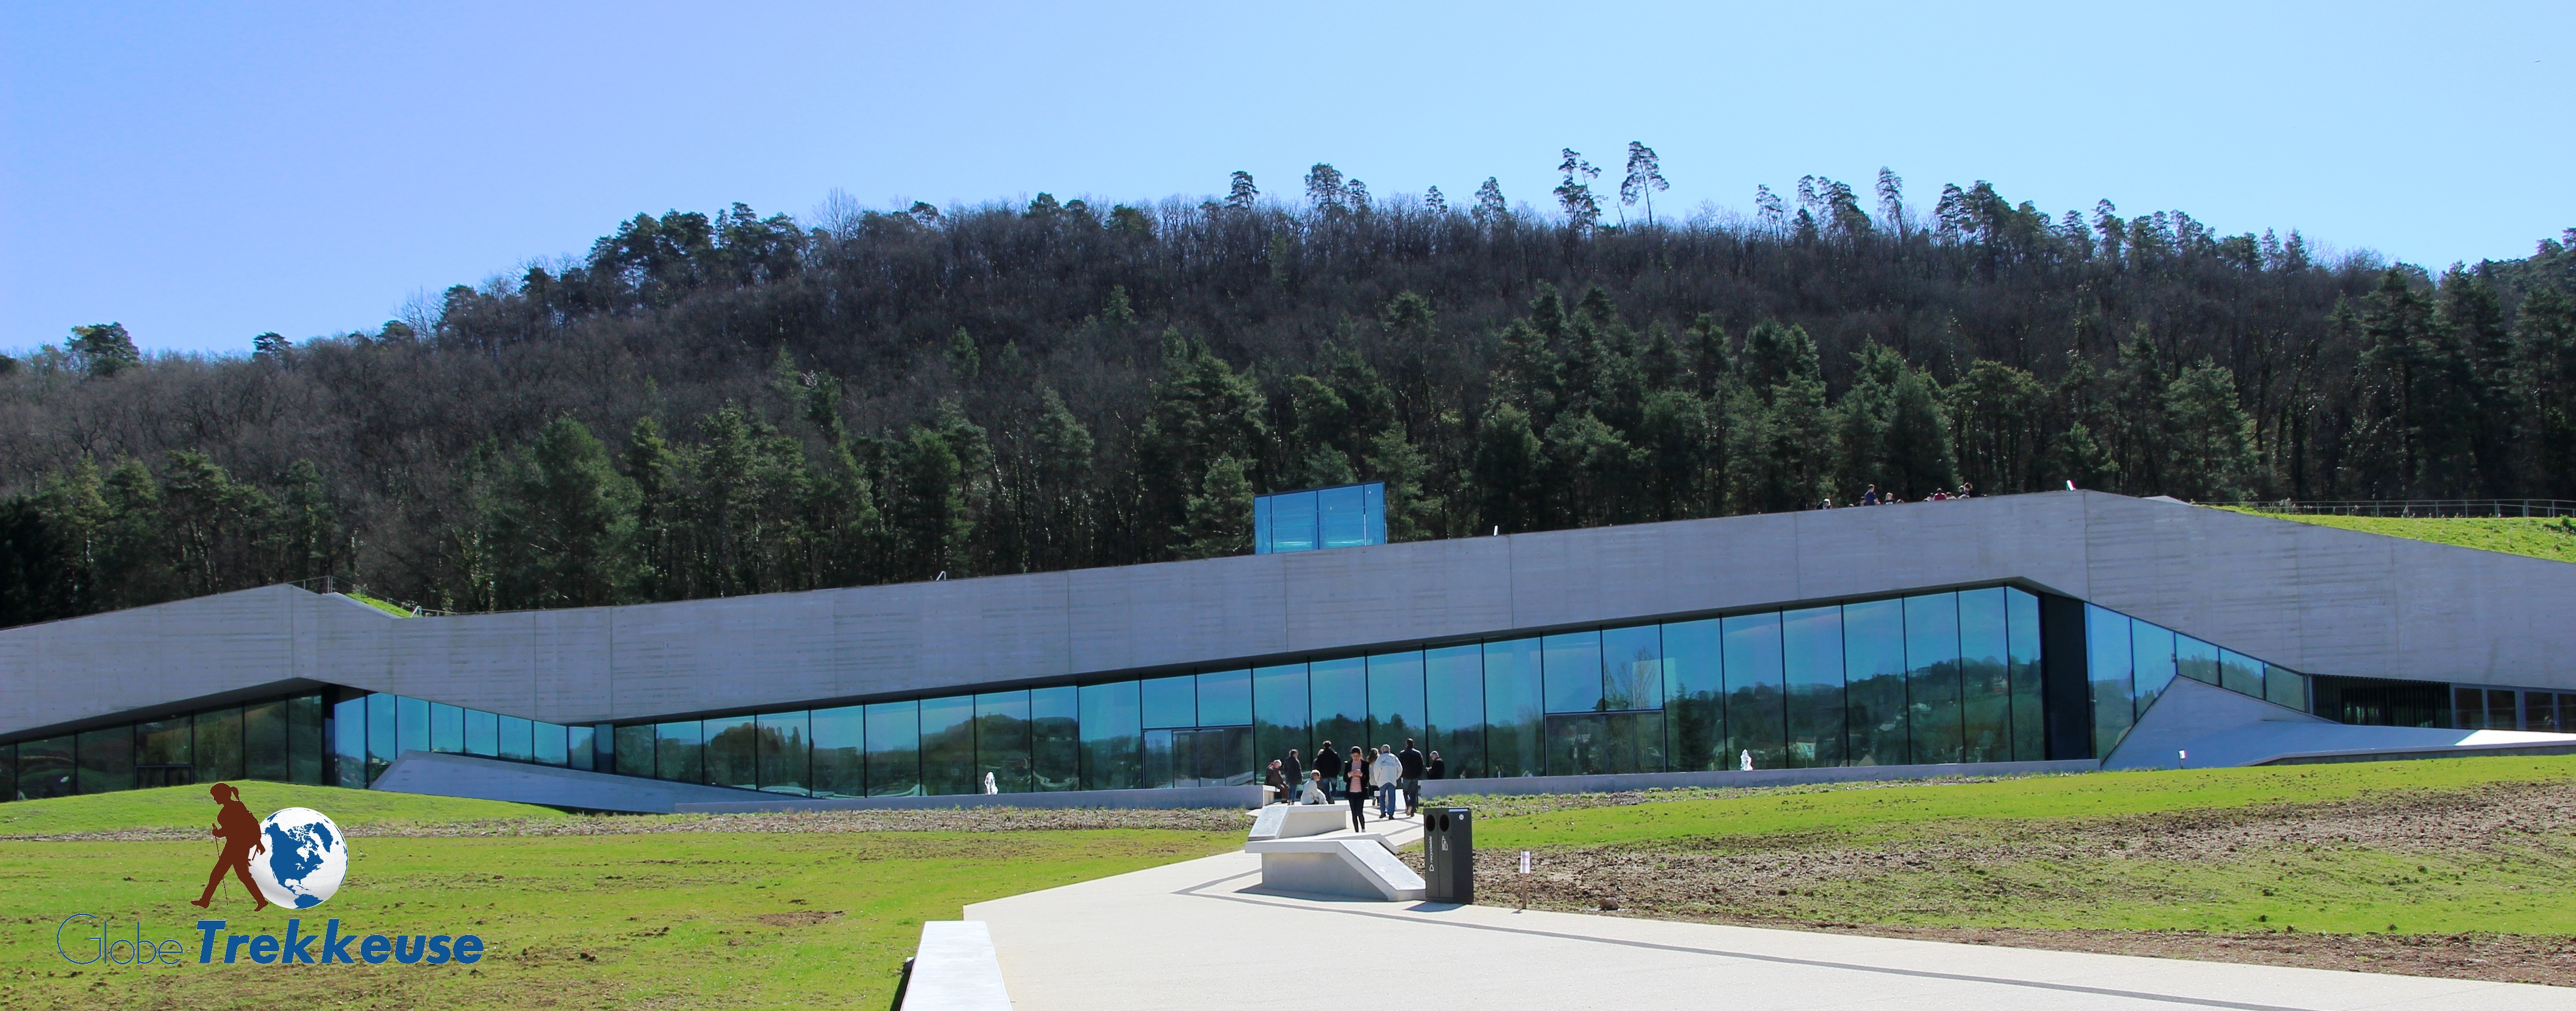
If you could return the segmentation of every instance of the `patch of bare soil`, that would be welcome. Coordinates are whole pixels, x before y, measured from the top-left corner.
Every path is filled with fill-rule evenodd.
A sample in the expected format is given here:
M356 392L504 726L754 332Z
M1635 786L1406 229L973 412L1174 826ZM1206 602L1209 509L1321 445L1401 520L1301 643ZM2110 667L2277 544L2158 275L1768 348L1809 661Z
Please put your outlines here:
M816 925L840 918L844 915L843 911L810 910L779 913L761 914L755 917L757 921L770 926L787 927L800 927Z
M2380 795L2367 800L2076 820L1976 822L1925 827L1921 836L1883 844L1851 845L1838 833L1666 841L1650 845L1540 850L1526 884L1534 908L2080 951L2576 986L2576 937L2499 934L2323 934L2292 929L2249 934L1928 926L1867 922L1894 913L1963 918L2016 898L2058 902L2084 899L2089 885L2078 876L2014 874L2014 868L2144 860L2191 862L2255 859L2258 855L2364 849L2431 856L2539 859L2562 866L2576 854L2576 783L2499 785L2440 794ZM1476 857L1476 889L1486 903L1516 903L1524 885L1515 853L1486 851ZM1947 894L1913 893L1897 900L1864 886L1873 880L1928 874L1948 876ZM1403 855L1419 869L1419 850Z

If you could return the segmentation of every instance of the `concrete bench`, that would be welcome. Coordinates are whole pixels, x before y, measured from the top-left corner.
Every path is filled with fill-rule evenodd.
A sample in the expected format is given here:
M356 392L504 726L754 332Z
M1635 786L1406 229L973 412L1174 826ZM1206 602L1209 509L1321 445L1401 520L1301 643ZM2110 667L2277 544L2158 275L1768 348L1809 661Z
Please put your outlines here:
M923 924L922 936L900 1006L901 1011L1012 1011L988 925L981 921L928 921Z
M1346 829L1350 821L1350 813L1346 807L1335 805L1294 805L1281 804L1265 807L1259 812L1249 834L1251 841L1321 835Z
M1266 890L1322 896L1388 901L1421 901L1426 895L1426 881L1396 858L1391 845L1384 837L1373 835L1346 835L1323 838L1289 838L1248 842L1244 851L1262 856L1262 887Z

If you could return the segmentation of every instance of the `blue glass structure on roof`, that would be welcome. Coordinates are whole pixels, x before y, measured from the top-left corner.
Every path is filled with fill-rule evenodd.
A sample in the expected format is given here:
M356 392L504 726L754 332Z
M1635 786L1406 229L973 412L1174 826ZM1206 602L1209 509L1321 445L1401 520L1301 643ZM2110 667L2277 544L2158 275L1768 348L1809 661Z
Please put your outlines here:
M1373 482L1256 496L1254 503L1254 553L1262 554L1387 544L1382 483Z

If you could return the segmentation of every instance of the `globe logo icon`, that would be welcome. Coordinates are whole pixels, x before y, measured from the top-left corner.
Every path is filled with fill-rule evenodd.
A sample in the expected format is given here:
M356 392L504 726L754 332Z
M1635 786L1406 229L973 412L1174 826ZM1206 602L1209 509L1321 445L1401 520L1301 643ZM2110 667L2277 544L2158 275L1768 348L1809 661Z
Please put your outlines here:
M328 816L308 808L295 807L278 810L259 823L259 830L268 852L251 856L250 871L262 894L271 903L291 909L310 909L331 898L346 877L349 855L344 835Z

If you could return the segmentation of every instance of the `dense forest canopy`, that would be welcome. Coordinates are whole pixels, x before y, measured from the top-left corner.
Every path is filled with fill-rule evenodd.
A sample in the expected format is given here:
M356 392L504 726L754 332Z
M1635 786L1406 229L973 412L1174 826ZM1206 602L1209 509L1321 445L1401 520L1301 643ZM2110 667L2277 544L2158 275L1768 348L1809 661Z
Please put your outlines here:
M1365 479L1387 481L1391 535L1417 539L1807 508L1877 489L1912 500L1969 482L1982 494L2077 486L2196 499L2576 496L2576 229L2521 259L2428 272L2362 255L2316 258L2299 235L2221 235L2179 211L2125 216L2108 202L2055 217L1982 184L1944 187L1924 214L1884 170L1868 200L1845 183L1810 176L1787 199L1761 190L1752 219L1656 216L1653 151L1634 145L1617 195L1594 193L1598 170L1568 150L1553 214L1511 207L1491 180L1460 207L1438 192L1392 201L1319 164L1295 201L1266 197L1243 172L1218 199L1104 207L1042 194L1025 206L830 212L811 224L746 208L635 216L577 260L446 292L441 307L380 329L295 342L263 333L246 356L145 355L111 322L0 365L0 622L17 623L331 574L385 596L452 610L577 606L1108 565L1245 552L1252 493Z

